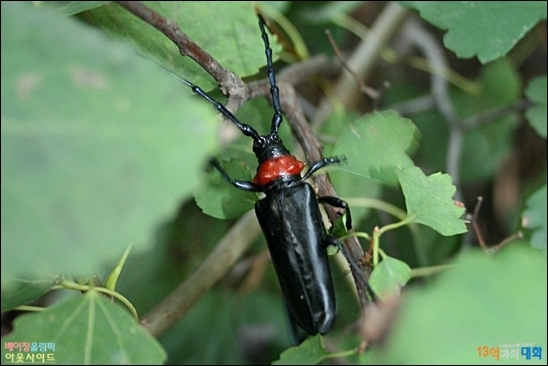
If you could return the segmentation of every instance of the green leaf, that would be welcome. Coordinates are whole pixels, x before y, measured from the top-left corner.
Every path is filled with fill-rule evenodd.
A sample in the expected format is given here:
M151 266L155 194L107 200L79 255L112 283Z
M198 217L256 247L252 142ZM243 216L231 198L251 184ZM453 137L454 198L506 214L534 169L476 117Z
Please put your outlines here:
M2 283L11 277L42 276L64 272L86 276L100 267L105 259L119 257L128 244L133 244L135 250L142 250L149 242L157 226L175 213L181 201L190 194L197 183L203 162L214 146L215 111L211 106L181 95L187 88L159 67L137 55L133 50L112 41L108 36L81 23L48 9L37 10L27 3L6 3L2 2L1 101Z
M55 351L49 351L55 356L55 363L80 365L85 364L159 364L167 359L165 352L158 342L132 318L130 314L117 304L113 303L97 291L91 290L84 295L72 298L61 302L42 312L20 316L15 320L13 333L3 339L4 342L42 342L55 343ZM8 350L2 347L2 358L4 361Z
M68 16L76 14L95 8L105 5L112 1L49 1L45 2L39 1L34 2L36 6L44 6L42 5L53 7L55 8L63 14Z
M382 299L387 295L393 293L399 293L400 289L404 286L411 277L411 268L404 262L386 255L385 255L380 263L374 269L369 279L369 283L377 295Z
M522 89L522 78L515 66L507 59L502 59L484 66L481 70L476 82L480 88L480 92L475 95L468 94L464 102L468 105L460 106L459 111L461 116L467 116L475 114L497 107L507 105L515 101L521 97Z
M368 179L358 175L349 173L340 169L334 169L328 168L330 179L337 192L338 196L346 200L353 201L356 197L359 200L364 197L373 199L381 197L383 186L378 180ZM346 126L355 122L362 115L357 113L342 111L332 114L322 127L320 133L327 136L340 136ZM360 203L353 203L349 202L351 209L351 213L353 222L358 223L371 212L370 208ZM324 156L334 156L333 150L333 146L324 142ZM341 162L337 167L344 167L348 162ZM334 138L334 141L339 140Z
M52 287L56 282L56 278L46 280L34 280L16 279L8 286L2 286L1 307L1 311L4 312L13 309L18 306L30 303L37 300L50 291Z
M546 138L547 136L547 78L546 75L539 77L534 79L530 82L525 90L525 94L529 100L535 104L535 106L528 108L526 112L526 116L530 124L537 132L540 136Z
M396 168L403 168L414 165L408 154L414 152L418 146L419 132L410 120L399 116L395 111L372 112L349 125L341 134L333 150L333 155L344 155L348 159L345 163L338 165L339 169L358 175L378 180L389 185L397 184Z
M448 174L437 173L427 176L417 167L410 167L397 172L406 201L407 213L410 222L419 223L429 226L444 236L456 235L467 231L464 220L460 219L466 210L462 207L457 207L452 199L456 191L456 187L451 184L451 178Z
M122 256L116 265L107 277L105 281L105 285L104 287L110 290L115 291L116 289L116 285L120 276L122 270L129 254L132 246L128 246L124 252Z
M478 128L474 128L464 136L462 151L460 174L461 182L478 182L492 179L498 168L513 150L514 146L514 131L519 125L518 113L511 113L503 117L482 125ZM511 104L520 98L522 91L521 78L512 64L507 60L499 60L483 67L477 80L481 88L479 95L472 95L458 92L454 93L455 108L463 119L484 113L491 109Z
M485 346L503 349L502 345L530 343L545 348L547 337L547 266L546 257L526 245L511 243L493 257L485 255L480 249L466 251L459 256L457 265L425 285L407 290L392 330L383 347L373 349L369 364L494 364L508 363L508 358L480 357L476 348ZM521 355L517 362L534 362L539 360L534 359L526 361Z
M253 2L228 2L224 1L206 2L192 2L151 1L143 3L168 19L175 21L186 35L214 58L224 67L243 77L255 74L267 63ZM135 46L139 52L178 74L207 90L217 87L217 83L194 62L187 57L182 57L174 43L157 30L117 4L113 3L90 11L94 19L106 32L116 39L122 39ZM274 56L281 49L270 36Z
M484 64L506 55L516 44L526 34L542 19L546 19L547 13L546 1L511 1L499 2L477 1L466 2L448 1L408 1L403 4L418 10L423 18L438 27L447 31L443 39L446 47L455 52L459 58L470 58L476 56Z
M281 354L279 360L273 362L273 364L280 365L305 365L316 364L327 358L330 354L323 347L321 334L316 335L308 338L298 346L290 348Z
M541 250L546 254L547 252L547 186L545 185L528 198L526 203L527 207L522 214L522 224L524 228L532 231L531 243L532 247Z
M451 97L455 110L463 123L472 122L464 125L467 131L464 135L459 171L459 181L463 184L475 184L492 180L501 165L514 151L514 138L516 130L520 124L520 117L518 112L511 112L488 123L477 124L477 117L488 115L493 110L505 106L509 107L522 96L521 77L512 63L506 59L501 59L483 66L474 82L480 93L470 94L456 88L451 90ZM430 111L426 113L415 114L411 117L421 132L423 138L420 151L414 160L427 171L433 172L445 169L447 149L450 134L447 124L440 123L444 118L437 112Z
M233 186L223 178L219 171L214 169L207 175L207 182L199 186L194 195L197 204L205 214L221 219L235 218L252 209L258 198L257 193L247 192ZM250 181L251 179L251 172L249 168L240 161L235 159L231 159L220 163L222 167L232 179Z

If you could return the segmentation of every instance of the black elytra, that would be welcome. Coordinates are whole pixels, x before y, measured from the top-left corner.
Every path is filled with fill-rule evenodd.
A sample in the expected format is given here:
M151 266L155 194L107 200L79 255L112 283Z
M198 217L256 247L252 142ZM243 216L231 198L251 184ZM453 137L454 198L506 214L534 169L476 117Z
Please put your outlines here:
M350 213L346 202L335 197L317 197L313 189L305 180L318 170L326 166L339 163L344 157L325 158L313 164L305 174L300 176L305 164L291 155L278 135L278 129L283 120L278 89L272 62L272 51L266 31L264 19L259 15L259 27L264 44L267 63L267 70L274 113L269 134L260 136L254 128L242 122L221 104L213 99L199 87L186 80L181 78L195 93L214 105L217 110L237 126L243 134L253 139L253 150L259 162L256 175L252 181L235 180L231 178L216 159L211 159L211 164L221 173L225 180L237 188L248 191L265 193L265 197L255 203L255 212L266 240L290 317L297 325L311 335L319 333L325 334L332 328L336 315L336 305L335 294L326 247L333 243L333 238L327 232L324 226L319 205L321 203L344 209L347 214L346 226L349 230L352 226Z

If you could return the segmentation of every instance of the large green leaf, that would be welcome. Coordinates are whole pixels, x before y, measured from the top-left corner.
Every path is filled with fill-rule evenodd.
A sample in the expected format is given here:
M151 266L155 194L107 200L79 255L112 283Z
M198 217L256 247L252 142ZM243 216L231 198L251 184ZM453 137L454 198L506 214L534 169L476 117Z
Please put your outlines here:
M454 204L452 198L456 191L456 187L451 184L451 177L446 174L437 173L427 176L417 167L410 167L397 172L405 197L408 218L415 223L420 223L429 226L445 236L456 235L467 231L464 220L459 218L464 214L465 209Z
M547 337L547 265L545 256L521 243L513 243L493 257L487 256L480 250L471 250L463 254L458 260L455 267L442 274L435 280L422 287L410 289L405 293L400 310L385 346L373 349L367 364L495 364L508 363L509 358L502 358L502 350L513 350L503 345L516 345L520 360L509 362L524 363L545 363L544 359L526 360L517 345L526 343L545 348ZM499 347L501 358L479 356L477 348L486 346Z
M130 313L108 299L98 292L93 290L88 292L83 296L75 297L64 301L42 312L22 316L17 318L14 324L14 332L2 340L6 342L43 342L54 343L55 350L48 350L55 357L55 363L80 365L85 364L159 364L166 360L165 352L158 342L144 329L137 323ZM6 359L7 349L2 346L2 360Z
M184 95L190 93L187 88L159 67L137 55L133 50L114 42L99 31L47 9L34 9L30 3L10 3L2 2L1 101L2 282L9 276L45 275L68 272L86 275L99 267L103 260L119 257L128 244L135 244L134 249L143 248L159 223L173 215L181 201L188 196L197 183L203 162L214 146L214 109Z
M38 6L50 6L54 7L64 15L73 15L88 10L98 7L102 6L111 2L112 1L52 1L48 2L34 2Z
M476 56L483 63L490 62L507 54L524 35L528 32L542 19L546 19L547 13L546 1L505 1L501 2L475 1L466 2L462 1L407 1L403 4L418 10L423 18L440 28L448 31L444 37L444 45L453 51L461 58L470 58Z
M171 1L142 2L168 19L176 22L181 30L222 65L242 77L256 74L266 61L263 43L258 25L258 20L252 2L236 2L216 1L212 2L192 1L181 2ZM183 58L174 43L157 30L117 4L113 3L90 11L95 21L113 37L126 40L135 45L141 53L205 89L216 87L215 81L188 57ZM271 46L276 54L279 48L271 38Z
M338 168L358 175L378 180L386 184L393 185L397 183L396 169L413 166L413 162L408 155L416 150L418 144L419 132L410 120L399 116L395 111L384 111L382 112L373 112L357 120L342 132L333 150L332 155L344 155L347 161L337 166Z

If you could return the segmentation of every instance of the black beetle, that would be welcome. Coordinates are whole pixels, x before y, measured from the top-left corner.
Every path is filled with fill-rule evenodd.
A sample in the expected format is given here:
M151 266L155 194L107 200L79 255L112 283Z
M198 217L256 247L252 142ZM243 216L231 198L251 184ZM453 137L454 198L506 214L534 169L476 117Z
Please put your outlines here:
M253 139L253 150L259 162L256 175L252 181L235 180L230 177L215 158L210 162L227 181L237 188L247 191L265 193L265 197L256 202L255 211L266 240L291 319L308 334L326 333L331 329L336 315L336 305L334 288L326 248L337 241L327 233L323 223L319 203L328 204L345 210L347 214L346 226L349 230L352 225L347 203L335 197L317 197L313 189L305 180L318 170L328 165L339 163L344 157L325 158L313 164L304 176L300 176L305 164L291 155L278 135L278 129L282 121L282 114L272 61L272 52L266 32L263 18L259 14L259 26L265 46L269 81L274 113L269 134L262 136L252 127L241 122L220 103L212 98L199 87L182 78L182 80L195 93L214 105L218 111L235 124L243 134Z

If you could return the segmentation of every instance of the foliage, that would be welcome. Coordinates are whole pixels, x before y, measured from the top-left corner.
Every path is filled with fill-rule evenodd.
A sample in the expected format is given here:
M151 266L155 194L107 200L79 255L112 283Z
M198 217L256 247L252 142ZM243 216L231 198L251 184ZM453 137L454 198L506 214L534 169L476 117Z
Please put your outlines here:
M449 49L455 52L458 57L463 58L477 57L483 64L492 61L506 55L526 33L530 31L539 21L546 18L546 5L539 1L513 2L500 3L488 2L432 2L410 1L405 4L418 10L423 18L442 29L447 29L447 33L443 36L444 45ZM468 41L471 34L475 36L474 42Z
M163 68L192 81L223 101L214 80L158 31L115 3L105 2L2 3L2 132L2 311L35 309L23 305L36 303L50 305L45 311L19 316L5 342L55 342L57 363L278 363L317 363L344 356L351 363L461 363L498 362L478 355L477 347L525 342L546 348L546 59L538 66L536 25L546 19L546 2L402 2L409 16L416 11L423 19L422 27L446 48L447 68L439 72L432 59L421 59L383 38L375 73L369 73L369 85L391 84L376 102L365 96L354 109L336 95L324 75L315 75L308 86L321 86L321 93L303 88L302 96L309 101L328 95L334 110L316 130L328 155L346 156L345 162L328 170L338 194L350 204L356 231L372 258L371 286L386 304L404 289L398 315L379 305L381 334L367 352L356 351L363 341L349 330L360 315L347 267L334 256L332 264L337 289L338 321L329 335L311 337L292 349L280 291L260 238L214 288L208 290L181 320L156 339L135 321L159 304L230 234L235 220L252 207L259 196L234 189L215 171L203 173L208 157L215 154L232 177L249 181L256 165L249 139L241 136L222 146L214 140L220 123L211 107ZM182 31L223 65L247 81L264 77L265 58L253 2L144 2L164 16L178 23ZM330 28L336 43L350 53L365 34L363 12L376 12L377 18L393 4L350 2L261 2L256 5L273 21L271 41L277 70L293 66L287 64L316 53L334 54L322 30ZM247 101L236 116L261 132L268 130L273 110L264 99ZM478 193L492 204L478 211L475 221L491 249L470 248L474 231L469 224ZM286 121L279 132L291 152L300 153ZM525 147L545 146L539 157L519 161ZM524 236L495 253L496 243L520 230ZM448 88L448 95L437 94L429 82L437 75ZM530 165L529 175L517 176L518 164ZM62 299L55 296L62 289L78 295ZM420 110L406 107L416 101L426 101ZM527 132L527 143L512 143Z
M148 332L139 327L133 318L123 308L104 297L98 292L92 289L88 291L81 297L75 297L59 303L41 312L17 318L15 325L16 331L11 335L11 339L47 339L55 342L56 346L55 356L58 361L69 362L73 364L142 364L155 363L166 358L165 351Z

